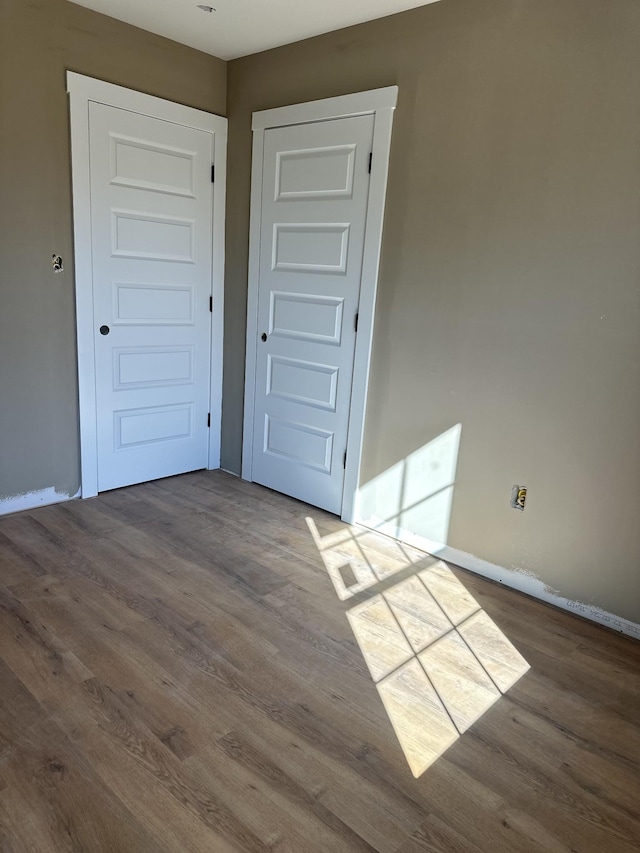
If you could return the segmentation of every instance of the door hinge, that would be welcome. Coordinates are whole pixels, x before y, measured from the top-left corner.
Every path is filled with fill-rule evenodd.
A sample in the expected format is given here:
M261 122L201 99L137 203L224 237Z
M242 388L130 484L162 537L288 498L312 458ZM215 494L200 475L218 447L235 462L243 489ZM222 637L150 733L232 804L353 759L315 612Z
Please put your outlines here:
M368 165L368 170L369 174L371 173L372 169L372 163L373 153L371 152L370 151Z
M345 468L346 469L347 453L346 449L343 456L343 468Z
M213 298L211 295L209 298L209 310L212 314L213 310Z
M208 413L207 420L207 427L210 428L211 426L211 413Z
M359 314L358 312L355 316L354 325L354 329L357 334L358 328L359 318Z
M215 166L216 165L212 164L211 169L211 182L214 183L215 181Z

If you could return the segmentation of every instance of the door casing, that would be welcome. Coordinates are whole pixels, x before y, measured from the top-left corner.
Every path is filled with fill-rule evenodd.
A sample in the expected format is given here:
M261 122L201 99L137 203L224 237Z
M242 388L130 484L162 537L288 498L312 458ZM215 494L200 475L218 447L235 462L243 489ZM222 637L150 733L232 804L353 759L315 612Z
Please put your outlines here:
M254 407L258 328L259 242L262 202L262 183L264 136L266 129L370 114L374 115L371 176L367 209L359 309L358 331L355 347L353 382L350 410L341 518L351 524L356 518L357 491L359 482L376 299L393 116L397 102L398 86L384 88L252 113L253 136L248 291L242 473L243 479L252 481L252 460L254 437Z
M75 283L79 397L81 475L81 498L94 497L98 492L97 416L95 378L92 254L90 195L89 122L89 103L96 102L212 133L215 137L214 154L215 179L213 193L212 284L210 403L212 415L208 451L208 469L218 469L220 462L223 339L224 237L226 167L227 119L219 116L68 71L67 86L70 104L71 154L73 199Z

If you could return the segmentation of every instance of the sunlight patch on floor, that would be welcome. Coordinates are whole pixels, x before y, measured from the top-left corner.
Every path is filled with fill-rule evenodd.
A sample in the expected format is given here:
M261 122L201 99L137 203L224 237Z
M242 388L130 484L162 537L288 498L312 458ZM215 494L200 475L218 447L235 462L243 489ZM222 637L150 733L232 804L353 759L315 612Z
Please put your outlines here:
M351 609L347 614L353 632L359 644L373 679L377 682L389 674L411 658L413 654L411 647L382 595L377 596Z
M426 568L422 568L429 555L376 533L347 527L323 537L310 517L307 523L338 596L343 601L356 596L363 599L349 609L346 615L413 775L417 778L465 732L529 669L529 665L450 569L441 560ZM391 586L387 581L402 570L404 577Z
M440 699L417 659L413 658L376 686L412 773L417 778L455 742L459 735Z
M425 558L424 552L374 532L363 529L355 536L352 528L346 527L323 536L319 534L317 527L312 519L307 518L307 523L315 544L322 557L324 563L339 599L344 601L370 588Z

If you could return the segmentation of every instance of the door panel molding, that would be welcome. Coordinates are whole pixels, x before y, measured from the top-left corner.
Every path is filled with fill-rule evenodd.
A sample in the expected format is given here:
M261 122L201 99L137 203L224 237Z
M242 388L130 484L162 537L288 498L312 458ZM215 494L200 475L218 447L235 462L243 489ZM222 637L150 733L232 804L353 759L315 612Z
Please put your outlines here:
M398 86L384 88L263 111L254 112L252 124L253 136L246 354L242 473L243 479L252 480L252 456L253 452L258 328L258 308L264 141L267 129L363 115L374 115L371 175L366 214L366 223L359 307L358 332L355 345L354 378L352 388L341 518L348 522L355 521L357 492L359 481L377 288L393 116L397 101Z
M208 469L219 468L220 458L223 334L225 185L226 167L227 119L222 117L69 71L66 78L70 107L71 149L74 233L75 284L80 426L81 498L93 497L98 493L98 451L95 373L93 292L89 138L89 104L94 102L211 133L214 141L213 157L216 179L213 190L212 280L213 310L211 316L210 389L211 427L209 432ZM180 195L186 192L184 188L176 187Z

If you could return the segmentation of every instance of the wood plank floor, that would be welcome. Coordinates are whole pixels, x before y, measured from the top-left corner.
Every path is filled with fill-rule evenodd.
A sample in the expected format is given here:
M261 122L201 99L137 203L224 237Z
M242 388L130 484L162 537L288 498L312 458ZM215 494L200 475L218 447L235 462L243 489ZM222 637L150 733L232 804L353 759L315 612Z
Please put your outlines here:
M640 644L370 533L347 528L335 517L220 472L198 472L0 519L0 852L89 851L93 853L227 853L245 851L424 853L636 853L640 848Z

